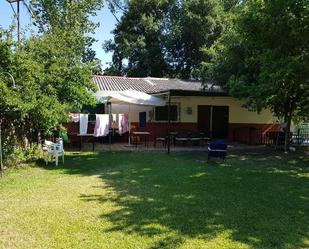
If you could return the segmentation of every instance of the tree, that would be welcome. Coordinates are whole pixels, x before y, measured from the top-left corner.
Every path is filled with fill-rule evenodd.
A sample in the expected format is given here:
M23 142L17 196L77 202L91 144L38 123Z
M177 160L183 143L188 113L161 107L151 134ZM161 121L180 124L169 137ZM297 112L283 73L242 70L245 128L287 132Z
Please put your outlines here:
M10 76L12 72L12 66L14 62L15 58L14 54L11 48L13 43L11 32L6 30L0 29L0 120L2 132L2 144L6 145L7 140L11 141L11 146L4 146L5 150L5 154L12 150L15 144L16 136L12 136L12 134L15 134L15 127L20 124L21 117L24 117L26 110L22 108L24 104L22 100L19 98L19 94L13 89L12 80Z
M40 34L54 34L66 37L67 42L66 46L71 48L77 55L82 57L82 62L90 64L94 73L101 73L101 62L96 58L96 54L91 46L96 40L90 36L99 25L99 24L90 20L90 16L95 16L97 11L103 6L103 0L88 0L72 1L62 0L58 1L40 0L31 0L30 5L36 18L34 24L38 27Z
M167 44L166 43L168 57L167 57L168 61L172 68L173 76L174 76L186 79L191 78L198 78L197 73L201 62L206 59L204 56L203 50L211 47L221 34L222 26L220 15L222 10L222 6L219 1L206 0L188 0L186 1L179 1L171 11L171 16L169 21L170 25L169 29L170 33L166 36Z
M167 65L164 59L164 54L162 50L162 40L163 24L164 18L172 1L170 0L156 0L144 1L132 0L127 2L126 10L121 18L114 31L114 41L107 41L104 47L107 52L113 52L113 66L120 71L124 71L129 76L138 76L142 77L149 76L161 77L167 73ZM123 70L123 59L128 59L128 67Z
M217 82L227 88L233 96L246 100L247 107L259 111L263 108L270 108L277 117L282 118L286 124L285 135L285 151L289 150L289 133L292 119L298 114L309 116L308 110L309 66L309 49L308 45L309 35L309 2L305 0L274 0L270 1L249 0L243 2L238 8L238 13L233 26L229 27L227 34L223 37L222 42L213 47L214 55L211 63L205 64L205 76L215 78Z
M0 118L3 123L5 139L6 156L13 151L16 146L26 147L28 143L23 143L27 141L32 143L37 141L37 135L41 132L47 134L53 131L61 123L67 121L67 111L79 111L86 104L94 104L95 100L89 90L95 90L95 86L92 80L92 74L96 61L90 47L93 41L88 35L96 26L88 19L100 5L102 1L41 1L32 1L32 8L36 13L37 17L36 21L41 22L40 26L41 30L38 34L22 40L18 50L16 45L10 37L10 31L0 30L0 105ZM16 81L16 89L12 89L6 72L11 73Z
M166 76L185 78L197 77L196 73L203 58L203 53L201 49L210 47L221 33L220 12L223 7L223 3L213 0L187 0L183 1L175 0L155 0L143 1L129 0L126 4L119 0L109 1L111 12L116 13L119 9L123 14L114 31L114 40L107 41L104 45L105 51L109 52L113 52L113 62L108 73L120 72L129 76L138 76L142 77L149 76L159 77ZM127 60L127 66L122 63Z

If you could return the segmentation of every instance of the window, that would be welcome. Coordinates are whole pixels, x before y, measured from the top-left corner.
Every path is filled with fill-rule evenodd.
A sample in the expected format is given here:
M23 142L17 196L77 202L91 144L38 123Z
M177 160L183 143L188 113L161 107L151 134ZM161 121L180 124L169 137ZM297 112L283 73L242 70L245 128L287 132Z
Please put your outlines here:
M160 107L155 107L154 112L154 120L157 121L168 121L168 106L158 106ZM177 121L179 120L178 115L179 106L174 104L173 103L170 107L170 120L173 121Z

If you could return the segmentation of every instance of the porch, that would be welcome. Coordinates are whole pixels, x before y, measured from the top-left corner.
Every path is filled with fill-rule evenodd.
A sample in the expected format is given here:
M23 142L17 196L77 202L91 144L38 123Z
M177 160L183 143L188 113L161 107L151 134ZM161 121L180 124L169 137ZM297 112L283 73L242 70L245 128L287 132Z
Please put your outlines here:
M167 151L167 147L165 147L161 144L157 144L155 147L153 142L150 142L148 146L146 146L142 143L140 143L136 146L133 145L129 146L128 143L119 142L111 144L101 143L94 143L94 147L92 142L84 142L81 151L79 147L67 146L66 150L74 152L101 152L110 151L114 152L118 151L141 152L149 151L158 152L162 152ZM171 145L170 150L172 152L192 152L196 151L201 152L207 152L208 144L192 145L193 144L184 145L180 145ZM263 145L249 145L238 143L228 143L228 151L237 151L248 150L253 151L259 149L266 147Z

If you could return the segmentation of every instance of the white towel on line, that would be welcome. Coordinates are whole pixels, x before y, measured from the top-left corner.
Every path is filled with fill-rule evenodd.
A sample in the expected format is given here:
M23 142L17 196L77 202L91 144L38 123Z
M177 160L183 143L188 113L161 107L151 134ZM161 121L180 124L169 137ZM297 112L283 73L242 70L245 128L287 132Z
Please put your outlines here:
M83 135L87 134L88 126L88 114L80 114L80 132L78 132L82 135Z

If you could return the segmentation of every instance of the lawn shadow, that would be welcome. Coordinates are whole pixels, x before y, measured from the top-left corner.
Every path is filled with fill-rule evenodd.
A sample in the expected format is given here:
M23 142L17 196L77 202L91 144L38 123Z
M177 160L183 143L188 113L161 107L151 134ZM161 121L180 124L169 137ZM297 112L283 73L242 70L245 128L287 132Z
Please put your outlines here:
M87 176L98 175L104 183L104 188L108 187L114 190L117 195L109 196L85 194L79 196L83 201L104 203L108 201L115 203L119 208L107 214L102 214L101 218L111 221L113 225L110 229L102 228L102 232L122 231L129 234L136 233L142 236L152 237L161 236L150 248L175 248L187 239L210 240L218 236L222 236L236 243L246 244L251 248L304 248L308 246L309 228L309 194L308 167L307 159L300 156L291 157L280 154L238 153L231 154L227 160L207 162L206 157L203 153L176 153L169 156L162 153L107 152L100 154L91 153L69 156L67 166L57 169L69 174L78 174ZM92 186L96 188L101 186Z

